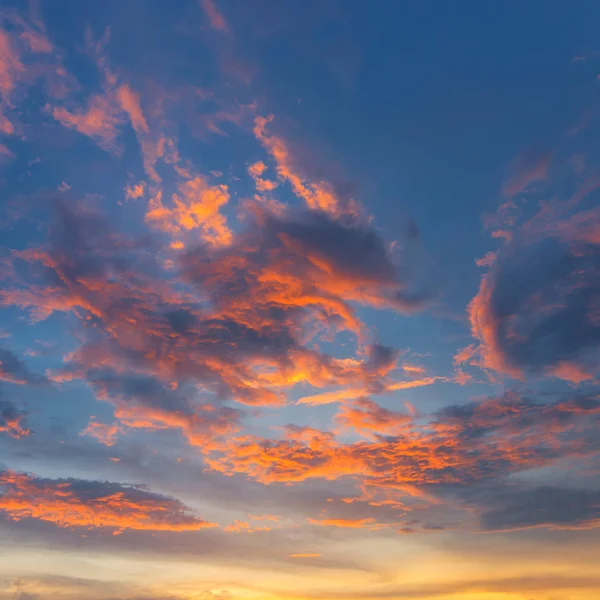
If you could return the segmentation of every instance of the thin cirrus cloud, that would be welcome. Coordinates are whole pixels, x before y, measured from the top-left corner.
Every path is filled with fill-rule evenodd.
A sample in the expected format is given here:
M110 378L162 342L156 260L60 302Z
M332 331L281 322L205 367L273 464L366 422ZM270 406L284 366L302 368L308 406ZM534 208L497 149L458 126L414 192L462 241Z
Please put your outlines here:
M229 26L224 16L217 6L214 0L199 0L200 5L208 18L210 24L213 29L219 32L226 33L230 32Z

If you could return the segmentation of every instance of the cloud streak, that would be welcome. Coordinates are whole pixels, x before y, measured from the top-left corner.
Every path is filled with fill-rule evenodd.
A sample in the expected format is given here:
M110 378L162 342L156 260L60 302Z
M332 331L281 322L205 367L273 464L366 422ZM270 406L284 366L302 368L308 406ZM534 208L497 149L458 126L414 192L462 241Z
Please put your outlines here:
M50 480L12 471L5 471L0 474L0 510L13 520L35 519L52 523L59 527L101 528L117 533L127 530L150 531L192 531L215 526L192 515L187 507L178 501L137 488L102 482L88 482L80 480Z

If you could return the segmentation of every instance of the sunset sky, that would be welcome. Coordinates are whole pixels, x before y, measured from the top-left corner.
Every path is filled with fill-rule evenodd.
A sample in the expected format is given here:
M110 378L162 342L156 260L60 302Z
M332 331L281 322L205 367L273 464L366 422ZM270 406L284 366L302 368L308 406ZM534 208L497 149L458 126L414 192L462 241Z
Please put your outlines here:
M0 600L599 600L600 586L600 4L594 1L206 0L2 0L0 23Z

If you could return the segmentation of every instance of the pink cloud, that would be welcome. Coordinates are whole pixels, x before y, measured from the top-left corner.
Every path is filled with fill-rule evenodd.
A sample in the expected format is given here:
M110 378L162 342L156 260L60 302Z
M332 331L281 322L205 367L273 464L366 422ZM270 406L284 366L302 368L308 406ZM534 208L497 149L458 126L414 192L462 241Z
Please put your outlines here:
M222 33L229 33L230 29L228 24L223 15L216 5L215 0L200 0L200 4L208 19L213 29Z
M121 116L112 103L103 95L96 95L89 100L86 109L71 112L63 107L54 107L52 111L53 117L66 127L74 129L80 133L94 139L102 149L114 153L119 153L120 149L116 142L119 135L119 127L122 123Z
M511 166L511 174L504 186L502 192L504 196L512 197L524 191L533 183L547 180L550 164L552 157L552 153L547 153L532 160L528 157L523 157L513 162Z

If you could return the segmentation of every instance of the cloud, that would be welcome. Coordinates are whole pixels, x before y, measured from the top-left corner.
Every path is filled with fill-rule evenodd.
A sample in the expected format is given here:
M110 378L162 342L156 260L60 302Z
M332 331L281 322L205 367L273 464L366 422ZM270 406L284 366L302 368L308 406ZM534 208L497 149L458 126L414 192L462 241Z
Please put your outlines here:
M473 335L480 341L481 366L521 379L527 373L550 374L569 381L578 382L593 378L596 371L597 353L600 343L600 320L598 316L600 292L597 273L600 268L600 245L593 232L600 226L599 216L595 211L575 215L569 219L558 222L543 222L543 227L531 227L501 249L489 272L483 278L478 292L468 308Z
M336 422L344 429L351 429L364 436L374 438L376 434L392 435L410 423L411 419L410 415L385 409L370 399L362 397L351 404L342 406L336 417Z
M228 24L220 10L218 9L214 0L199 0L201 6L208 19L210 24L213 29L222 33L229 33L230 29Z
M159 381L148 377L120 376L114 373L90 370L86 376L96 393L97 398L111 402L115 408L115 414L118 424L108 425L92 421L83 433L94 437L106 445L114 445L117 436L133 429L157 430L166 429L178 429L189 443L204 452L208 452L219 437L235 433L239 429L242 413L238 410L223 406L216 406L199 397L190 390L176 391L165 386Z
M38 21L30 23L8 8L3 14L0 32L0 131L6 135L21 133L20 112L17 107L26 97L37 82L43 82L46 93L52 97L64 97L76 83L64 68L61 55L45 34L42 23Z
M0 348L0 381L16 384L34 384L43 382L46 379L42 376L32 373L21 359L11 351Z
M19 53L10 35L6 32L0 30L0 90L3 97L9 100L17 84L17 80L25 68L20 59Z
M227 225L226 218L219 212L228 202L230 197L227 186L222 184L216 185L210 185L204 177L197 176L178 183L178 192L172 195L172 207L165 206L162 200L162 194L159 190L150 201L145 219L147 223L154 228L164 231L176 236L192 230L199 232L202 240L215 247L231 244L232 234Z
M3 144L0 144L0 164L4 164L9 162L13 160L16 156L8 147ZM0 130L2 129L2 125L0 121ZM5 131L5 133L11 133L11 131Z
M107 446L112 446L116 443L118 435L125 429L116 424L107 424L98 422L91 420L86 429L81 432L81 435L86 435L94 438L99 442Z
M158 137L153 136L142 110L140 103L140 96L126 83L122 83L116 88L115 95L115 102L127 116L136 134L141 150L144 168L145 172L152 181L160 184L161 178L156 169L156 164L159 158L165 158L165 139L159 135ZM139 184L133 190L138 196L127 196L130 197L138 197L144 193L139 194Z
M12 437L17 439L30 434L30 430L24 426L24 422L26 414L9 401L0 399L0 433L5 433Z
M300 437L295 429L287 429L282 439L264 439L247 435L234 438L207 459L212 468L227 474L242 473L263 483L300 482L310 479L337 480L351 478L360 483L362 489L394 489L409 495L420 494L417 489L428 490L423 497L435 495L435 486L454 484L467 486L479 481L489 481L537 467L547 466L562 458L592 455L598 447L592 433L600 417L600 404L598 399L578 396L548 404L538 403L513 393L476 402L445 408L427 417L414 415L410 420L407 416L382 410L369 403L356 420L359 430L366 429L373 433L379 428L393 425L400 429L392 435L372 435L372 441L343 443L327 432L304 429ZM347 407L343 407L338 419L349 420Z
M95 95L90 98L85 109L78 109L72 112L63 107L53 107L52 112L53 117L63 125L91 138L104 150L117 154L121 152L116 140L120 134L119 129L123 122L120 112L115 107L104 95Z
M125 194L127 199L135 199L143 197L145 192L145 182L140 182L131 186L127 186L124 188Z
M80 106L71 99L66 106L55 106L47 105L47 109L57 121L63 125L91 138L102 149L113 154L120 156L124 147L119 140L122 133L121 129L128 119L136 135L140 146L144 168L149 178L156 183L160 183L161 179L156 169L156 164L159 158L165 158L166 148L166 139L160 135L153 135L141 107L140 96L128 83L123 81L110 70L105 52L105 48L110 38L109 28L100 41L94 42L89 30L86 32L88 51L96 64L102 82L101 91L89 96L85 105ZM71 110L68 106L75 106Z
M139 96L126 84L122 84L117 88L116 95L121 107L127 114L136 133L149 133L149 128L141 109Z
M355 312L355 304L406 311L412 309L410 282L402 280L379 235L360 221L339 222L323 214L295 213L274 214L263 206L253 206L254 218L223 247L209 243L179 254L172 270L165 272L157 260L158 239L136 240L114 231L102 216L87 206L59 201L56 205L56 218L50 230L50 244L44 249L15 253L21 276L1 293L2 304L26 307L37 320L56 312L73 312L79 319L87 340L69 356L64 368L51 374L55 382L86 378L102 368L119 374L130 373L154 377L167 387L174 382L200 384L213 396L253 405L285 403L285 393L301 382L320 388L335 385L377 393L385 376L395 367L397 355L391 349L371 344L366 358L334 358L308 345L313 337L349 330L363 339L365 331ZM399 388L418 385L389 379L389 385ZM213 192L202 183L198 194Z
M506 488L496 491L485 500L485 508L481 517L481 526L484 531L501 531L525 529L540 527L551 529L592 529L600 527L600 491L547 486L528 488L521 487L515 488Z
M314 525L327 527L346 528L371 528L375 526L374 519L369 518L355 519L325 518L321 519L309 519L309 522Z
M267 133L267 127L273 120L273 116L267 117L256 117L254 127L254 133L257 139L262 143L276 163L276 171L279 178L283 181L289 182L295 194L304 201L309 209L322 211L334 215L339 215L347 209L354 210L352 206L344 207L330 184L326 181L314 182L308 182L303 178L295 164L287 144L282 138L273 134Z
M503 188L502 192L505 196L512 197L524 191L533 183L540 181L546 181L548 178L550 164L552 157L552 153L546 153L541 155L524 155L515 160L511 165L511 173Z
M278 184L277 182L264 178L263 176L267 168L264 162L260 161L254 163L248 167L248 172L253 179L254 180L257 191L262 192L270 192L277 188Z
M33 519L52 523L59 527L74 527L107 529L117 533L126 530L159 531L192 531L215 526L192 515L188 508L179 501L131 486L95 481L45 479L13 471L0 472L0 510L12 520Z

